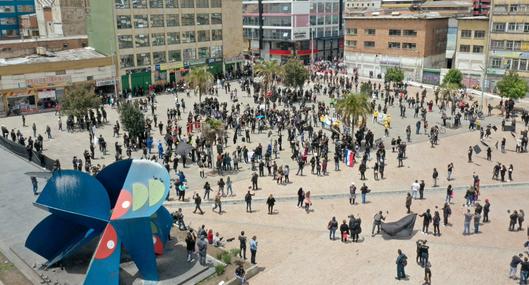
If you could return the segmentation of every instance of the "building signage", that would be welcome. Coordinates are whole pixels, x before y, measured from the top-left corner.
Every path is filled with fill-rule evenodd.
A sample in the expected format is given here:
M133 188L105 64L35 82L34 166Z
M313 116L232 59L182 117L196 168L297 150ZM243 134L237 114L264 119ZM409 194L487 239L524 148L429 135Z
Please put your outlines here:
M159 66L159 70L166 70L179 69L184 67L184 64L181 62L170 62L172 63L168 63L160 64Z
M382 65L388 65L399 66L400 64L400 60L385 59L381 59L379 63Z
M33 87L38 86L51 86L63 84L70 84L72 80L70 75L57 75L53 76L49 76L40 78L27 79L26 81L26 85L29 86Z
M97 80L96 83L96 87L104 86L108 86L116 84L114 83L116 82L112 79L104 79L100 80Z
M305 32L295 32L294 35L294 39L303 39L307 37L307 33Z
M245 60L244 56L243 55L239 55L237 56L226 58L225 58L224 62L227 64L241 62Z

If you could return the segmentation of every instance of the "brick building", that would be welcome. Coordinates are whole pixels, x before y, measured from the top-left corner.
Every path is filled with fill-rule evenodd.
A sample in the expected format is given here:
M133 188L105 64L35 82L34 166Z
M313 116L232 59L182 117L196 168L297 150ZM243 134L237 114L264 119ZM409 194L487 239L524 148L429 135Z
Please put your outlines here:
M0 41L0 58L11 58L29 56L37 53L37 48L42 48L47 51L54 52L72 49L87 47L88 43L88 39L87 36L77 36L75 37L68 37L48 39L28 39L8 40Z
M345 61L350 71L356 68L362 76L382 76L389 67L398 67L402 69L407 80L421 81L429 83L438 83L440 76L440 68L444 67L448 25L448 18L446 17L425 14L419 15L368 16L364 17L345 17L346 32L345 39Z

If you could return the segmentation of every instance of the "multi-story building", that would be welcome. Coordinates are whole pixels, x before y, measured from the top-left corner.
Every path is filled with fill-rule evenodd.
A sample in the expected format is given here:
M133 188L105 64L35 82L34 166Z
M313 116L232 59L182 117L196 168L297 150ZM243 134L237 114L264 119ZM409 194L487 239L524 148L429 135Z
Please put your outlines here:
M277 1L257 0L243 0L243 34L249 50L267 60L285 60L293 56L298 56L308 63L312 55L316 59L324 59L328 60L342 56L343 44L343 35L342 30L343 20L344 0L321 0L305 1L281 0Z
M345 0L345 5L346 11L352 11L350 12L360 11L379 10L381 6L382 0Z
M38 49L52 52L56 52L71 49L83 48L88 46L88 40L86 35L82 36L69 37L57 38L42 38L22 39L8 40L0 41L0 54L1 58L11 58L28 56L35 54Z
M383 77L387 69L391 67L398 67L403 70L406 80L411 80L434 84L439 82L440 76L440 68L445 67L445 53L447 38L448 18L434 15L423 14L418 15L371 16L359 17L345 17L345 24L346 31L345 38L345 62L349 71L357 69L361 76L379 76Z
M92 0L90 4L90 9L88 27L89 45L104 54L115 55L119 82L122 89L148 88L150 84L161 84L178 80L182 72L193 66L209 66L211 72L217 75L223 73L223 68L230 69L239 61L243 50L242 29L242 5L240 0L120 0L113 1L104 0Z
M36 0L36 12L40 34L41 37L65 37L81 35L86 35L86 27L87 13L89 6L89 0Z
M463 75L463 84L469 88L479 89L482 83L485 67L488 48L489 24L488 17L484 16L478 17L470 17L458 18L458 26L457 47L455 55L455 68L461 71Z
M35 5L34 0L0 0L0 40L11 39L15 39L20 37L20 16L30 14L35 12Z
M494 0L494 6L491 11L491 24L490 45L488 65L486 81L484 86L487 91L493 90L497 83L508 70L512 70L517 71L522 78L529 80L529 68L528 64L529 56L529 1L507 0Z

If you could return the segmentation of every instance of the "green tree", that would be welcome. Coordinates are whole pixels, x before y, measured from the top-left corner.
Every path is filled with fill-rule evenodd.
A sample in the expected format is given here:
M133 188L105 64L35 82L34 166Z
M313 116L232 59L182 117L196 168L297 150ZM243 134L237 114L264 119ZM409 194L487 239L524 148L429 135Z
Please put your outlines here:
M88 114L90 109L98 108L101 104L101 99L95 94L93 85L88 84L75 84L67 87L65 91L65 95L60 100L61 105L61 109L65 114L80 117Z
M361 94L365 94L369 97L372 93L373 92L372 85L370 82L362 82L360 85L360 92Z
M186 79L190 86L198 92L199 96L199 102L201 102L202 95L206 94L208 88L210 88L213 83L214 79L213 75L210 73L206 67L202 67L198 68L193 68L187 76Z
M264 61L266 62L256 64L254 67L254 71L255 75L261 76L263 79L263 85L265 90L270 90L272 86L274 77L282 75L283 70L282 69L280 65L275 61Z
M399 83L403 81L404 79L404 74L402 70L400 68L396 67L392 67L387 70L385 76L385 80L388 82L392 82Z
M205 120L205 124L202 125L202 134L206 140L209 144L213 144L214 143L216 139L223 136L225 132L225 128L224 123L220 120L214 119L209 117Z
M118 110L120 116L120 120L125 130L129 132L130 137L135 137L133 138L141 137L143 134L145 126L145 121L144 114L142 113L137 105L129 101L128 101L121 104Z
M450 69L444 77L441 85L442 87L451 88L455 88L453 87L459 88L463 87L462 81L463 77L462 73L457 69Z
M292 58L283 66L284 76L284 84L288 87L300 88L301 89L309 77L309 72L300 61L296 58Z
M351 133L354 134L354 126L363 124L367 122L367 116L371 111L371 107L368 96L365 94L359 93L361 94L350 93L344 98L338 101L336 105L336 111L343 116L344 123L349 125L351 129Z
M510 73L505 74L501 80L497 83L496 87L499 92L500 96L505 97L512 99L519 99L525 97L528 91L528 86L527 82L523 79L519 77L518 73L512 71L508 72Z

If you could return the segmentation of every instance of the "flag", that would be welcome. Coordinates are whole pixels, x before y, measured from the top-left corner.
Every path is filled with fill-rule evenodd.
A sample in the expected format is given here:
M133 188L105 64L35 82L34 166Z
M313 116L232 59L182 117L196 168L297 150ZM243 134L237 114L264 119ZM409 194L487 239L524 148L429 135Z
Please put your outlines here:
M354 151L348 150L346 150L345 157L344 161L347 166L352 167L354 166L355 158L355 156Z

